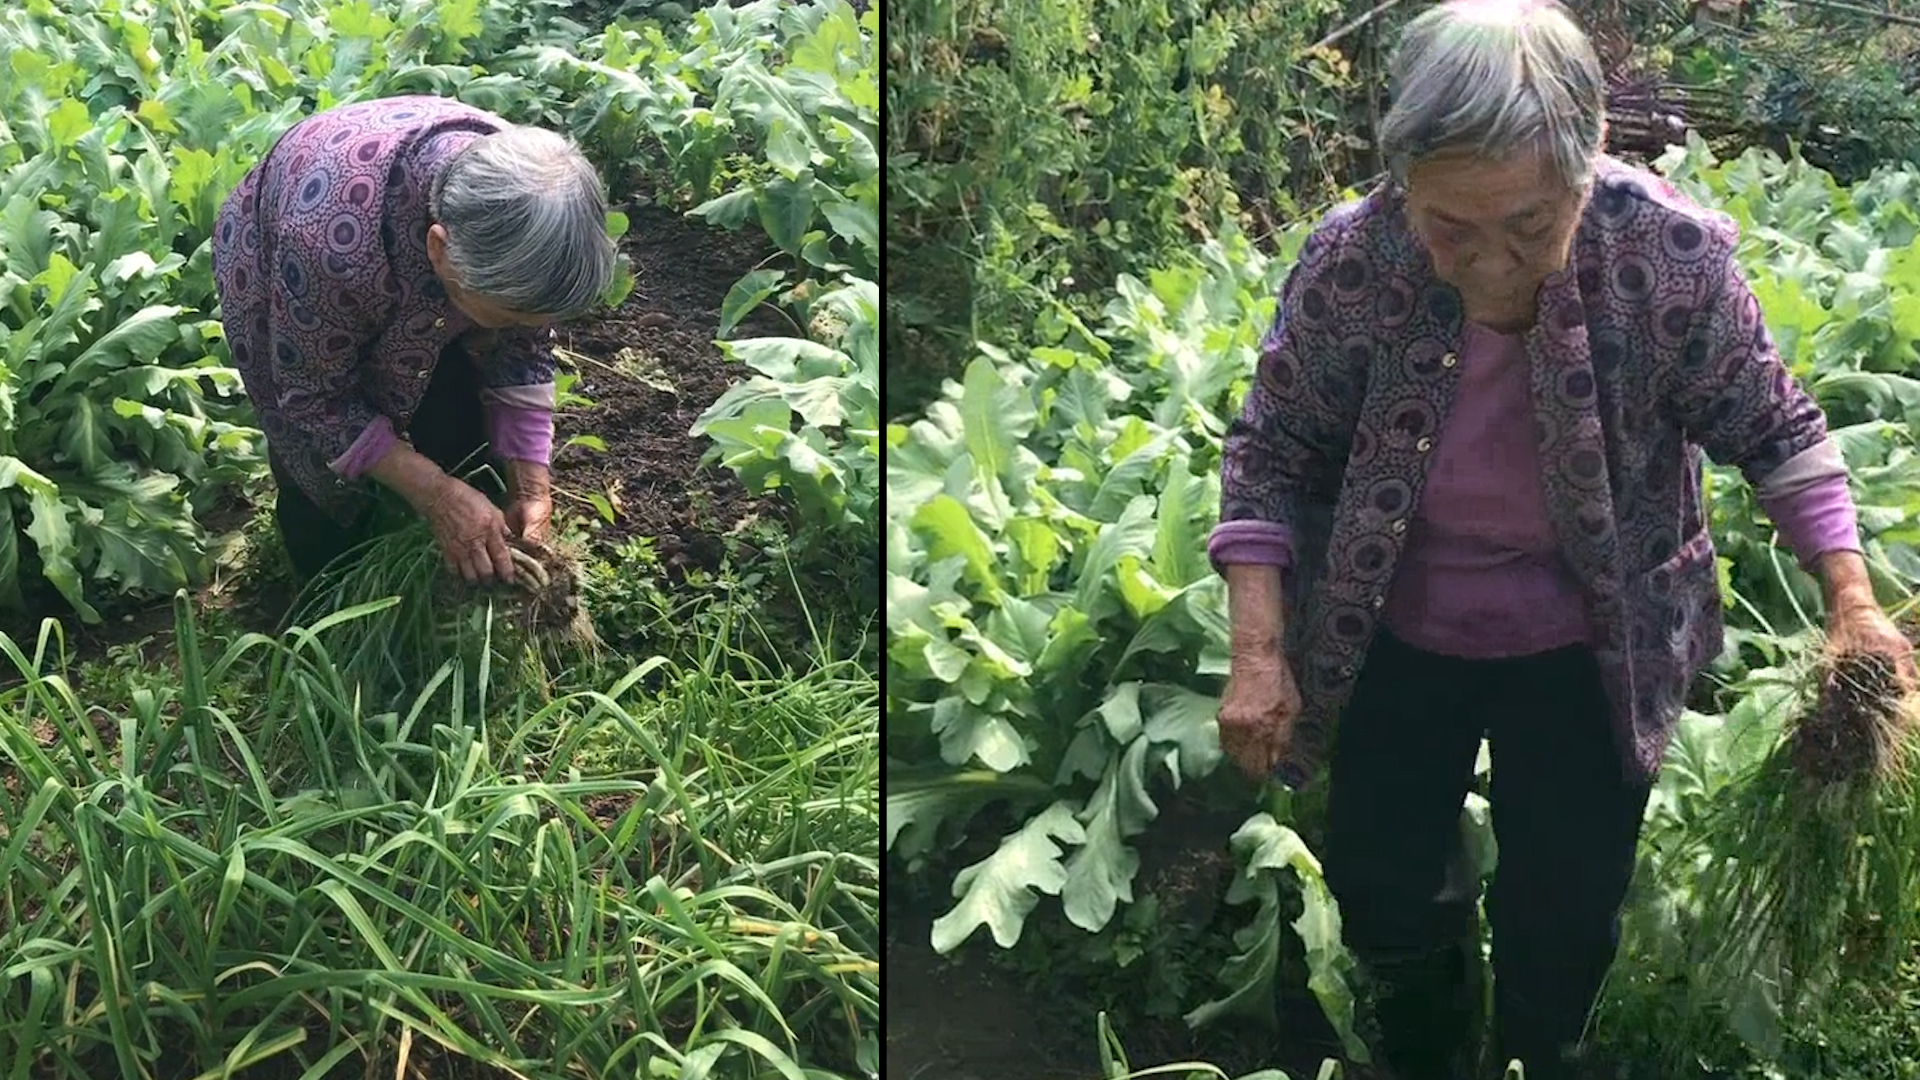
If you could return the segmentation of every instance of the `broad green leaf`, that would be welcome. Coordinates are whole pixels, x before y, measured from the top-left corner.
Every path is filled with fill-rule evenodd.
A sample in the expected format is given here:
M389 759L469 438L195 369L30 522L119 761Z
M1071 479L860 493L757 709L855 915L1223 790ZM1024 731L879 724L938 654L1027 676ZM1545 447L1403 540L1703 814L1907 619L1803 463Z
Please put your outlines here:
M1004 534L1012 559L1013 588L1022 596L1031 596L1048 589L1052 571L1063 553L1063 544L1053 525L1044 519L1031 517L1020 517L1008 523Z
M829 203L823 207L824 216L838 235L870 252L877 252L879 247L879 221L877 208L851 202Z
M17 194L9 200L0 214L0 255L4 255L6 268L13 275L23 280L35 280L49 265L54 251L55 229L60 220L58 214L38 208L36 199Z
M887 616L890 637L889 654L896 664L910 665L916 662L930 676L945 684L957 683L971 660L968 654L950 641L948 631L951 623L962 621L968 605L962 597L939 597L932 588L898 574L890 573L887 580ZM918 673L910 669L896 674L914 676Z
M985 925L1000 948L1010 948L1017 944L1027 916L1039 902L1039 893L1057 895L1068 878L1061 860L1064 845L1078 845L1085 841L1085 830L1075 816L1076 806L1059 800L1004 839L994 853L960 871L953 884L958 903L933 923L932 945L941 955L953 952L977 929Z
M815 219L815 202L812 184L798 182L784 178L776 178L755 188L755 203L759 223L769 239L783 251L793 255L799 253Z
M11 611L18 612L24 608L20 570L19 531L15 513L15 503L11 492L0 490L0 605Z
M1126 682L1114 687L1097 709L1106 731L1116 745L1123 746L1131 744L1143 730L1140 702L1140 682Z
M757 210L758 204L756 190L747 186L709 200L688 211L689 215L701 218L731 231L738 231L753 217Z
M1061 609L1053 618L1050 629L1052 635L1047 646L1034 666L1037 675L1049 675L1060 672L1078 673L1083 662L1103 641L1094 629L1086 613L1069 606Z
M762 133L764 159L782 174L781 180L792 181L810 168L815 147L811 118L795 96L796 82L773 75L763 67L744 61L735 64L722 79L720 97L731 110L748 118ZM783 243L782 248L793 250Z
M1035 416L1031 400L1022 387L1008 383L994 363L985 357L977 357L966 368L960 406L965 442L982 485L1010 494L1019 492L1023 484L1016 468L1020 441L1031 429Z
M1326 887L1320 865L1298 834L1263 812L1246 821L1231 840L1243 868L1228 891L1228 902L1236 905L1256 900L1259 908L1234 942L1243 950L1228 962L1222 974L1230 992L1189 1012L1187 1022L1195 1028L1241 1012L1273 1022L1275 996L1273 982L1279 959L1279 874L1290 873L1299 883L1304 910L1292 925L1306 949L1310 986L1342 1041L1347 1057L1364 1064L1370 1061L1369 1049L1354 1029L1354 996L1347 978L1356 965L1341 941L1338 908Z
M1027 666L1021 677L1030 676L1032 663L1042 656L1049 642L1049 611L1041 605L1020 597L1002 594L997 598L994 607L981 624L982 633L1008 655Z
M71 412L65 421L59 444L69 461L79 465L84 472L91 475L102 472L112 454L111 440L103 424L102 410L91 398L79 394L70 401Z
M969 467L971 459L965 459L964 448L957 437L948 438L927 421L920 421L911 429L898 425L889 425L887 430L888 446L885 463L889 515L906 515L946 489L949 469L956 464L955 454L959 453Z
M29 521L26 532L35 543L43 566L43 574L86 622L100 622L99 613L86 601L79 571L74 560L77 548L69 512L56 485L15 458L0 458L0 491L18 487L28 495Z
M1080 814L1085 827L1085 843L1066 860L1067 879L1061 890L1062 907L1070 922L1084 930L1095 933L1107 926L1119 904L1132 902L1132 882L1139 869L1139 854L1124 841L1140 832L1159 812L1147 789L1147 760L1150 743L1137 738L1122 752L1115 753L1097 791Z
M1134 620L1143 620L1161 611L1179 595L1178 589L1168 587L1155 579L1145 562L1139 555L1127 554L1120 558L1115 568L1115 579L1122 600Z
M735 282L722 302L719 336L723 338L729 335L735 327L755 309L785 285L787 279L784 271L769 269L759 269L750 272Z
M63 253L55 252L50 255L46 268L32 278L32 284L46 289L56 307L82 277L82 270Z
M848 356L831 346L801 338L779 337L761 337L722 342L719 347L729 356L771 379L796 382L832 376L844 376L851 365Z
M486 28L482 15L481 0L435 0L434 13L442 31L454 44L463 43L482 34Z
M845 422L843 399L849 391L850 380L840 377L820 377L794 382L756 376L730 388L700 416L691 432L696 435L710 433L715 421L722 418L740 417L771 426L777 435L790 434L779 422L787 419L788 411L798 414L805 425L811 428L837 428ZM763 406L776 402L781 406L777 412Z
M935 832L945 821L968 813L984 803L999 799L1047 796L1051 787L1031 776L1007 775L980 769L933 772L925 770L888 769L885 786L885 850L910 857L931 849Z
M162 134L177 134L180 130L171 118L167 105L159 99L146 99L141 102L136 110L136 116L155 131Z
M69 149L77 145L81 137L93 128L93 121L84 102L70 98L63 101L48 117L48 130L56 148Z
M792 49L790 63L796 68L838 77L844 69L858 70L865 47L852 8L836 5L815 31Z
M1173 780L1202 778L1213 773L1222 759L1218 733L1219 699L1178 685L1155 683L1142 688L1142 709L1145 739L1157 744L1170 744L1176 751L1168 761L1174 770Z
M1117 569L1122 558L1129 555L1142 559L1150 557L1155 531L1155 501L1152 495L1140 495L1131 501L1115 522L1102 525L1079 568L1079 586L1075 596L1075 606L1092 614L1103 611L1102 601L1118 590Z
M977 763L1002 774L1031 764L1030 754L1024 738L1006 717L993 713L959 696L947 696L934 703L931 709L930 728L940 739L943 760L949 765L963 767Z
M1151 565L1155 579L1175 588L1183 587L1213 572L1206 551L1206 534L1195 526L1194 517L1203 511L1210 518L1218 512L1217 496L1192 475L1189 455L1181 450L1169 463L1157 508L1157 527Z
M92 536L99 549L97 573L139 590L164 591L185 587L193 583L198 540L184 507L177 504L153 506L144 512L127 498L104 507Z
M176 320L182 309L171 305L150 305L111 329L87 347L56 383L55 393L75 392L89 381L125 363L157 361L167 347L179 339L180 328Z
M942 494L931 498L916 511L911 520L914 530L924 539L931 558L938 560L957 557L963 561L968 579L974 582L989 599L997 597L1003 592L995 566L996 561L989 539L975 524L964 506L950 496Z

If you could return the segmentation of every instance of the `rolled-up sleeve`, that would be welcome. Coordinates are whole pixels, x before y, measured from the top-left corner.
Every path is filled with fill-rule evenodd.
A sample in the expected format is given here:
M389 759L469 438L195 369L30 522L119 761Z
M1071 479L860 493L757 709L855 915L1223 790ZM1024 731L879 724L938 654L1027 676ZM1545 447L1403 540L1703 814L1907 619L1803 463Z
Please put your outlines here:
M520 329L504 333L475 358L482 384L481 397L490 443L495 454L506 460L550 465L552 453L557 362L554 354L555 332L550 329Z
M1860 550L1855 507L1848 489L1846 465L1830 438L1824 414L1818 404L1792 376L1768 331L1758 300L1731 253L1694 323L1668 396L1686 432L1715 462L1738 468L1804 568L1831 550Z
M1782 540L1804 569L1812 570L1819 557L1834 551L1863 551L1858 529L1857 512L1849 489L1847 469L1836 444L1830 438L1794 457L1770 474L1755 492L1766 514L1778 529Z

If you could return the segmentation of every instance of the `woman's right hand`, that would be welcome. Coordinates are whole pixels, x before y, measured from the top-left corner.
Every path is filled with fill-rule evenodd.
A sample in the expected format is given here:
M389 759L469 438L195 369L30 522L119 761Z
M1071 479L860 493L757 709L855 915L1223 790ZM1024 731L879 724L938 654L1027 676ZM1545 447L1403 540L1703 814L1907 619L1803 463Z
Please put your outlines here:
M1270 779L1288 748L1294 723L1302 711L1302 700L1294 675L1279 647L1234 652L1219 712L1220 743L1224 752L1250 778L1258 783Z
M482 582L496 578L512 584L515 577L515 569L508 546L509 531L504 512L471 484L447 475L423 513L442 551L448 567L469 582Z

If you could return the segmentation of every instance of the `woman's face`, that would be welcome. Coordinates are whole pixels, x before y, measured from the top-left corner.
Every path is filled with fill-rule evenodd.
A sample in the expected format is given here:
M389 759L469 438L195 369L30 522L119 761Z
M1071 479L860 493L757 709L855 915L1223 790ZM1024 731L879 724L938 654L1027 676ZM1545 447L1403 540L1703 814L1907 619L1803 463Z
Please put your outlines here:
M1585 192L1570 191L1554 177L1543 155L1525 154L1498 161L1466 155L1435 156L1412 167L1407 176L1407 208L1411 227L1431 257L1438 277L1459 289L1472 319L1492 323L1525 324L1532 320L1538 290L1547 277L1566 266L1585 202Z
M551 317L525 314L513 311L464 288L446 257L447 233L444 226L435 224L430 227L428 235L428 253L431 264L446 290L450 302L477 325L485 329L497 330L518 326L539 328L553 322Z

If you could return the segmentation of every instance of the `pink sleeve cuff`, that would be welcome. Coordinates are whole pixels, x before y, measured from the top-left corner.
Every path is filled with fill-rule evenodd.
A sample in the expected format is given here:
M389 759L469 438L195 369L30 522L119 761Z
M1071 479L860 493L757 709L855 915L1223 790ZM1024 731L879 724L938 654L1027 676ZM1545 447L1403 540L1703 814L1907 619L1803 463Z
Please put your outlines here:
M1293 553L1291 531L1287 526L1276 523L1256 520L1241 520L1219 523L1211 533L1208 542L1208 556L1216 571L1223 571L1227 565L1240 564L1274 565L1286 569L1293 565Z
M498 401L487 401L484 406L488 436L494 454L506 461L525 461L543 465L550 465L553 440L553 414L549 407L508 404Z
M381 461L398 441L390 420L385 415L377 415L362 431L346 452L329 464L332 471L350 480L358 480Z
M1763 501L1763 508L1778 530L1784 543L1795 555L1803 569L1812 570L1819 557L1832 551L1862 551L1855 509L1845 476L1832 476L1792 493Z

